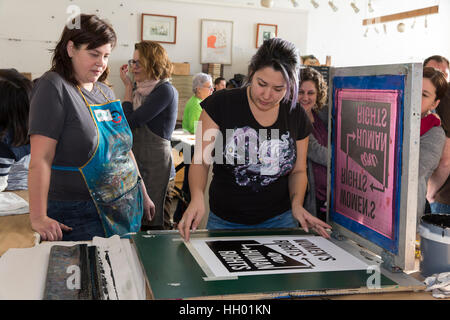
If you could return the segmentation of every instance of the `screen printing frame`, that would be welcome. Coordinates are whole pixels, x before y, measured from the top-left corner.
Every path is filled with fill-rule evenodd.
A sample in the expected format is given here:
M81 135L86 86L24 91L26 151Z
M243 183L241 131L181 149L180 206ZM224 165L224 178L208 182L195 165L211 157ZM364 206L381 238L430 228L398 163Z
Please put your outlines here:
M370 266L369 270L359 270L301 273L239 276L232 278L210 280L202 267L192 253L177 231L168 230L160 231L139 232L133 236L133 243L146 278L150 299L265 299L286 298L351 294L416 291L425 289L424 284L404 273L392 273L380 267L381 260L348 241L330 240L334 244ZM296 236L311 235L300 229L255 229L253 230L219 230L215 231L199 230L191 233L191 238L252 237L267 236Z
M328 184L327 201L330 205L326 220L333 226L333 236L338 239L349 239L361 245L375 254L381 256L383 260L383 267L389 270L413 270L415 266L415 247L419 152L420 138L420 110L422 79L422 64L418 63L406 64L334 68L330 68L329 104L329 120L328 127L329 131L328 160ZM335 95L336 89L359 89L351 84L345 84L342 88L342 81L340 88L336 88L333 81L347 77L376 77L379 76L404 76L403 99L401 109L399 113L401 126L398 130L400 147L399 156L402 163L396 163L399 171L397 175L396 202L394 216L395 239L389 243L380 241L381 237L374 232L365 232L358 223L343 223L342 214L336 212L334 202L336 184L332 174L335 163L336 144L333 140L336 128L336 117L335 110L336 106Z

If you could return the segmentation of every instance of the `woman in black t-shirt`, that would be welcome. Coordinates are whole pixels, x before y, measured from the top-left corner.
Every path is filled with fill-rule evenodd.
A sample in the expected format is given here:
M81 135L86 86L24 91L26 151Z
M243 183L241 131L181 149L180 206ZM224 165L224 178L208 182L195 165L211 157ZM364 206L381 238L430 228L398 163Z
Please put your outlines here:
M303 109L297 104L299 60L297 50L293 44L279 38L274 38L264 42L250 62L247 83L245 87L220 91L201 102L203 109L198 126L194 158L189 171L189 182L191 194L191 201L178 226L180 233L185 240L189 240L190 228L195 231L205 212L203 191L206 185L209 164L214 163L213 171L214 175L210 187L210 212L207 229L272 228L297 227L299 222L306 231L311 228L324 237L329 237L325 229L331 227L306 211L302 206L307 184L306 161L308 136L311 131L311 125Z

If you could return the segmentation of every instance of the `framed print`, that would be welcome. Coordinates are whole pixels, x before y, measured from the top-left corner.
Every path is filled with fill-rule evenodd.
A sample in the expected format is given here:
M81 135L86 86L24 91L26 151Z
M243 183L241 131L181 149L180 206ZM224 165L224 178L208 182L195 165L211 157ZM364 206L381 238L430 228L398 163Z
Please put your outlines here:
M202 19L201 42L201 63L213 63L226 64L228 65L232 63L232 50L233 28L233 22L231 21L212 20Z
M258 23L257 26L256 47L257 48L266 40L277 37L277 25L269 24L264 24Z
M165 43L176 44L176 37L177 17L175 16L158 15L152 14L142 14L141 29L141 40L149 40L158 42Z

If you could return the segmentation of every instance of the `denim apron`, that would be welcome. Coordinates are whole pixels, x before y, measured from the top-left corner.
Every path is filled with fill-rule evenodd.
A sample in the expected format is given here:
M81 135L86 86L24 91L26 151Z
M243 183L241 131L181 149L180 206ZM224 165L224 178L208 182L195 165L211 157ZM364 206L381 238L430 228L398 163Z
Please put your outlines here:
M120 100L110 101L98 86L98 88L108 102L98 105L90 105L87 101L80 88L77 87L88 108L96 126L98 135L98 141L97 146L92 156L82 167L52 166L54 170L78 171L82 174L98 212L107 237L117 234L117 235L125 237L131 232L139 231L143 214L143 198L140 186L140 178L134 162L129 154L133 144L131 131L124 115Z

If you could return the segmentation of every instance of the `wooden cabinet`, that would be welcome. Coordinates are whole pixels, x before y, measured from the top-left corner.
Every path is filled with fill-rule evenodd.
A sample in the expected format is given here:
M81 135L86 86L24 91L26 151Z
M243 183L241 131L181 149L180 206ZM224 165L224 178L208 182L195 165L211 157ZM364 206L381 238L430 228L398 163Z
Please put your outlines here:
M177 124L181 124L182 119L184 110L186 103L190 98L194 94L192 90L192 81L193 75L172 75L171 82L173 86L177 89L179 96L178 107Z

